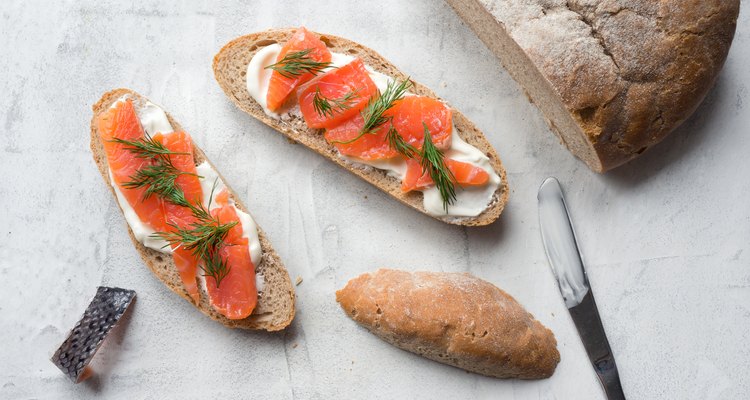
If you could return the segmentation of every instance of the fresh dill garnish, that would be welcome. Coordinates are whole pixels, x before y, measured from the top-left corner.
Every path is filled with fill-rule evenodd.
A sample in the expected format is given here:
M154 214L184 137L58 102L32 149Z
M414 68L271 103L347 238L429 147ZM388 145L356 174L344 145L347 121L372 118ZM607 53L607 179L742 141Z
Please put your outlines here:
M442 152L434 145L427 125L423 121L424 131L424 141L421 154L421 163L423 171L428 173L437 187L443 202L443 208L448 213L448 206L456 202L456 194L455 185L456 179L452 172L445 163L444 156Z
M310 48L304 50L288 53L279 61L264 68L267 69L271 69L278 72L283 76L290 79L301 75L305 73L311 73L315 75L332 66L332 62L318 62L312 59L309 54L314 50Z
M178 176L189 173L177 170L171 163L166 163L158 162L155 164L146 166L130 176L130 181L122 183L123 187L130 189L145 188L143 195L143 200L148 199L151 195L155 194L174 204L185 207L190 206L185 198L183 193L176 184L176 180Z
M326 117L333 118L335 114L340 113L351 108L353 101L359 97L358 93L360 89L350 92L339 98L331 99L324 97L321 93L319 88L317 88L313 98L313 107L315 112L322 117Z
M350 144L358 140L366 134L372 134L381 126L392 120L392 117L383 114L392 107L397 100L401 100L411 86L411 82L408 78L400 82L393 80L389 81L385 91L377 97L373 97L368 101L367 105L361 113L364 123L363 127L355 138L345 141L332 141L331 144Z
M406 158L411 158L409 159L417 158L420 154L419 150L410 144L406 142L393 126L391 126L386 136L389 146Z
M153 164L146 166L130 176L130 181L124 182L123 187L130 189L145 188L143 195L144 200L155 194L179 206L189 207L190 205L183 193L176 184L176 179L181 175L195 175L188 172L181 171L174 166L171 159L171 155L187 155L191 153L175 152L168 149L160 142L154 139L147 133L144 138L136 140L125 140L118 138L111 139L114 143L124 144L124 148L139 158L152 160Z
M114 138L110 141L123 145L126 149L140 158L152 158L158 155L188 155L191 153L174 152L168 149L160 142L154 139L147 133L146 133L144 138L136 140L126 140L119 138Z
M387 110L393 107L395 101L402 99L411 86L411 82L408 78L399 83L395 80L389 81L385 91L377 98L369 101L362 114L365 123L362 129L363 132L370 132L390 121L391 118L383 115Z
M452 172L445 163L443 154L434 144L427 126L423 121L424 133L424 139L421 151L405 141L401 135L392 126L387 135L387 139L390 146L400 154L407 158L420 160L420 164L422 168L422 175L428 173L438 189L443 203L443 207L446 212L448 211L448 206L454 204L456 200L456 194L455 187L456 179Z

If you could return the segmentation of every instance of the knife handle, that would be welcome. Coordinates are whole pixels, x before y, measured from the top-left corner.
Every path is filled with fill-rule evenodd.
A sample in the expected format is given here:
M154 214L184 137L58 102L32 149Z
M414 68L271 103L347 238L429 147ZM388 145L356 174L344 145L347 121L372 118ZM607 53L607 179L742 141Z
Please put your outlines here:
M609 400L625 400L615 360L605 334L595 301L590 289L579 305L569 309L570 314L581 335L583 342L590 344L584 347Z

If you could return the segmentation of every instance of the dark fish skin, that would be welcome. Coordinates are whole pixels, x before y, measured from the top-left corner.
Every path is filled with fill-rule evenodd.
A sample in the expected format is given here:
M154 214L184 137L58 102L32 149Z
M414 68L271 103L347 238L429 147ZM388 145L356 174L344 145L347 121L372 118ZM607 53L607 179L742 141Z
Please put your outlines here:
M75 383L80 382L84 371L105 338L126 311L135 297L135 291L113 287L105 287L101 286L84 313L66 339L57 350L50 360Z

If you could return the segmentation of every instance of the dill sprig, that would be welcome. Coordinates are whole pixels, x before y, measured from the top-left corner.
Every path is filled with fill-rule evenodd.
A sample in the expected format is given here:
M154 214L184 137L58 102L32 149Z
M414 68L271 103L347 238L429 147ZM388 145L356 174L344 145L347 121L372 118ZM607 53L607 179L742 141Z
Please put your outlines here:
M359 97L358 93L360 89L352 91L339 98L331 99L324 97L321 93L319 88L317 88L313 98L313 106L316 113L322 117L326 117L333 118L336 113L340 113L351 108L351 104L355 99Z
M346 141L332 141L331 144L350 144L358 140L366 134L371 134L375 132L377 128L391 121L392 117L383 114L392 107L397 100L402 99L412 84L408 78L400 82L393 80L389 81L385 91L378 96L370 99L361 114L364 120L364 124L358 135L354 138Z
M393 126L391 126L388 133L386 137L390 147L395 150L406 158L412 159L416 158L420 155L420 151L416 148L410 144L406 142Z
M278 72L283 76L290 79L301 75L305 73L312 73L314 76L332 66L332 62L318 62L312 59L309 54L314 50L311 48L299 51L287 53L281 60L273 64L266 66L265 69L271 69Z
M456 195L455 185L456 179L452 172L445 163L444 156L442 152L433 144L429 130L426 124L423 121L424 131L424 141L421 154L422 158L421 163L423 171L428 172L439 191L443 204L444 211L448 212L448 206L454 204L457 198Z
M154 139L147 133L146 133L144 138L136 140L126 140L119 138L114 138L110 141L123 145L125 149L133 153L140 158L154 158L154 156L163 155L187 155L190 153L174 152L168 149L160 142Z
M442 200L444 210L448 213L448 206L454 204L456 200L456 192L455 187L456 179L452 172L445 163L443 154L433 143L427 126L423 121L424 133L424 139L421 151L405 141L395 128L391 127L387 135L389 146L405 157L412 159L419 159L422 170L422 175L428 173L438 189Z
M370 99L362 114L365 123L362 129L363 132L371 132L392 119L383 114L394 105L395 101L402 99L411 86L411 82L408 78L399 83L395 80L389 81L385 91L376 99Z
M130 189L145 188L143 195L144 200L155 194L177 205L185 207L191 206L176 183L176 179L181 175L196 175L188 172L181 171L174 166L171 159L171 155L187 155L191 153L175 152L168 149L160 142L154 139L147 133L144 138L136 140L126 140L118 138L111 139L113 142L121 144L138 158L149 159L153 160L153 164L146 166L130 176L130 181L124 182L123 187Z

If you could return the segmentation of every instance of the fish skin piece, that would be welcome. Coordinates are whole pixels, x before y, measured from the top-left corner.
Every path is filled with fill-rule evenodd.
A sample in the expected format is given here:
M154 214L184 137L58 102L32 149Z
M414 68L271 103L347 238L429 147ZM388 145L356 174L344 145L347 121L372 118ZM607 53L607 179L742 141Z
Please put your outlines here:
M316 62L331 62L332 56L326 45L314 34L301 26L282 47L278 56L276 62L280 61L289 53L311 49L307 56L312 60ZM271 75L267 96L267 108L272 111L277 111L300 84L306 82L314 77L313 73L306 72L294 77L285 77L279 71L274 70Z
M135 297L135 291L114 287L107 287L99 286L96 294L85 311L82 317L71 331L69 335L52 356L51 361L67 376L75 383L79 383L85 376L84 372L105 338L116 325L132 303Z
M333 128L356 114L365 107L370 99L378 93L378 88L370 76L363 61L357 58L349 63L319 76L300 86L297 91L297 97L301 112L307 125L311 128ZM331 114L321 115L315 110L313 100L318 90L323 98L329 99L329 103L335 106L332 100L341 99L353 92L353 97L347 102L345 108L334 108Z

